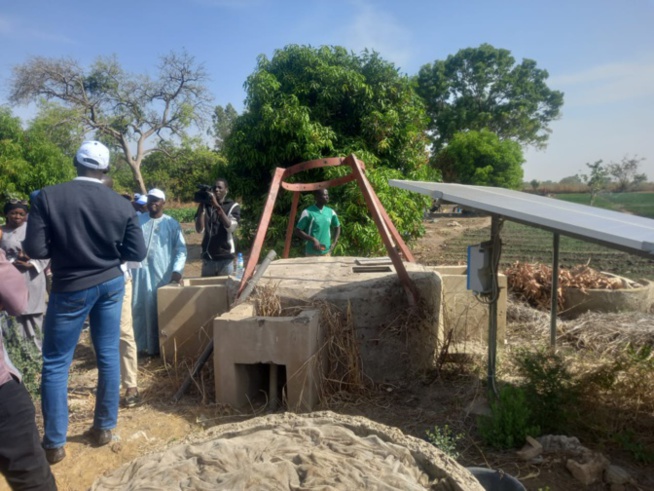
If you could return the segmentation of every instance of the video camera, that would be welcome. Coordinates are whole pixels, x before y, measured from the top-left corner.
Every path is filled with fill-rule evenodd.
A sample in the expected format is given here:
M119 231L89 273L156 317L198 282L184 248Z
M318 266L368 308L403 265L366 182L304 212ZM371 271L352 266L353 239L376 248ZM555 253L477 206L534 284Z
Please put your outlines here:
M209 185L203 184L197 184L198 191L194 193L193 201L197 203L201 203L206 205L210 205L212 201L213 187Z

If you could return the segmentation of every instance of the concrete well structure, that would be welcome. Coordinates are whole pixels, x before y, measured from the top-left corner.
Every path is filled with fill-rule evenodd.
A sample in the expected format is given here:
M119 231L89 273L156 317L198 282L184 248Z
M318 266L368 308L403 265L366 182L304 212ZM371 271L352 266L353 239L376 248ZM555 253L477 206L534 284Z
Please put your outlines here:
M326 301L345 312L349 307L355 327L364 372L375 381L382 382L399 379L419 370L432 366L437 343L441 294L440 276L415 263L406 263L407 270L413 279L422 298L421 311L428 322L417 322L405 329L401 324L403 317L407 319L408 305L406 294L392 266L375 267L373 271L357 265L354 257L323 257L319 258L301 258L277 260L270 264L259 283L273 285L284 307L310 307L315 301Z
M252 304L245 303L214 319L214 370L217 402L239 407L247 406L264 391L268 394L269 399L277 397L278 384L285 387L287 408L295 410L312 410L319 400L319 382L322 371L318 354L323 342L322 330L319 321L320 313L316 310L305 310L295 317L256 317ZM272 369L277 374L273 380Z
M229 302L227 288L228 277L187 278L183 287L169 285L159 288L157 292L158 310L158 320L161 356L169 362L187 358L195 360L212 339L213 333L213 319L229 310Z

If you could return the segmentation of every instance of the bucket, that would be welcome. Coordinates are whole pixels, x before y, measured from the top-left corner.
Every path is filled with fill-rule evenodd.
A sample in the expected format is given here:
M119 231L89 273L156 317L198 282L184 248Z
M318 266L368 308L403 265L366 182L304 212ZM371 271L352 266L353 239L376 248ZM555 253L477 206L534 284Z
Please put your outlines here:
M468 467L467 469L479 482L486 491L526 491L526 488L514 477L497 470L478 467Z

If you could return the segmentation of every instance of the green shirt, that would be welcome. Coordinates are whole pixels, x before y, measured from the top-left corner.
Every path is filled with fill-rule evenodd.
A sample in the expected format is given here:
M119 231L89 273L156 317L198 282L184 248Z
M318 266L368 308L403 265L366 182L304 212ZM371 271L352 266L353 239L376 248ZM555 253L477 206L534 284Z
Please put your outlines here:
M312 241L306 241L305 253L308 255L323 255L328 254L331 246L331 227L340 227L340 223L335 211L327 206L323 206L322 210L315 205L312 205L302 211L298 223L297 228L318 240L321 244L325 246L325 250L316 250Z

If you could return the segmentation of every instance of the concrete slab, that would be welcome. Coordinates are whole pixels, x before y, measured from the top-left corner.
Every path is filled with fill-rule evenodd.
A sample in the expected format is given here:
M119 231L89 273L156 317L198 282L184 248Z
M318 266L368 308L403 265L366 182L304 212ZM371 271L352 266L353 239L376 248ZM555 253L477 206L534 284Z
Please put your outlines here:
M212 338L213 318L229 310L229 305L226 284L228 277L214 277L210 278L186 278L184 287L166 285L158 290L158 317L161 357L172 363L188 358L195 360Z

